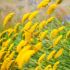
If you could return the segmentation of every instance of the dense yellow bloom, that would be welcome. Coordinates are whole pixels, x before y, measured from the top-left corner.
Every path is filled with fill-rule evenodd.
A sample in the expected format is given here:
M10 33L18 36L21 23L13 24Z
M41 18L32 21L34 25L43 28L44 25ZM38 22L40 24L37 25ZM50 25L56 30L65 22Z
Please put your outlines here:
M59 32L63 30L65 27L66 26L62 26L58 28L58 30Z
M24 36L25 36L25 40L26 42L30 42L32 34L31 36L31 32L25 31Z
M10 51L7 51L4 57L5 60L10 54Z
M50 34L51 39L54 39L52 38L56 37L57 33L58 35L58 30L57 29L53 29Z
M6 66L6 70L9 70L11 65L14 61L15 60L12 60L9 62L8 63Z
M42 62L46 55L46 53L45 53L43 54L42 54L38 60L38 62L36 63L40 64Z
M29 45L27 45L19 51L18 50L19 53L25 51L30 50L31 49L31 45L27 44Z
M20 70L24 64L28 62L31 57L31 55L32 57L35 52L34 50L27 50L25 53L24 51L22 52L21 50L17 57L15 61L17 64L19 68Z
M11 60L12 60L15 54L15 51L12 51L10 55L7 57Z
M53 43L53 47L54 47L58 44L62 37L62 35L59 36L55 39Z
M24 14L21 21L22 21L23 24L25 20L29 17L30 13L25 13L27 14Z
M26 23L23 29L25 31L26 29L26 31L31 27L32 23L32 21L28 21L30 22Z
M53 70L57 70L57 68L60 62L58 60L53 66Z
M3 41L2 47L8 47L9 43L10 43L11 39L6 40L4 43Z
M54 15L53 17L48 18L46 22L47 23L49 23L55 19Z
M7 70L7 69L6 65L13 59L15 52L13 51L4 61L2 64L1 69L2 70Z
M52 39L57 36L57 34L65 28L66 27L62 26L57 29L53 29L50 34L51 38Z
M53 70L51 65L47 65L44 70Z
M22 48L22 47L26 45L27 43L27 42L23 40L22 39L18 45L17 44L16 51L19 52Z
M40 29L38 30L42 30L45 26L46 24L46 20L45 20L41 21L41 22L38 27Z
M12 12L8 14L5 18L3 23L4 23L5 26L7 24L10 19L11 21L11 19L14 15L16 13Z
M50 1L51 0L44 0L41 2L40 3L37 7L37 8L41 8L47 6Z
M69 30L66 34L66 40L69 36L70 38L70 32Z
M47 35L48 30L44 30L46 31L40 33L39 35L39 39L42 41Z
M33 12L32 12L29 17L28 19L31 20L35 17L36 17L36 15L40 12L37 10Z
M62 48L60 49L59 50L55 55L54 58L57 58L62 55L64 48Z
M10 58L6 58L3 62L1 66L1 70L6 70L6 66L10 60L8 59Z
M51 14L57 7L59 5L55 3L55 4L50 5L47 11L47 14Z
M42 47L42 42L38 42L40 43L37 43L34 47L35 52L39 51Z
M37 21L29 30L30 33L33 33L37 27L38 23Z
M54 49L47 57L48 62L54 55L56 51Z

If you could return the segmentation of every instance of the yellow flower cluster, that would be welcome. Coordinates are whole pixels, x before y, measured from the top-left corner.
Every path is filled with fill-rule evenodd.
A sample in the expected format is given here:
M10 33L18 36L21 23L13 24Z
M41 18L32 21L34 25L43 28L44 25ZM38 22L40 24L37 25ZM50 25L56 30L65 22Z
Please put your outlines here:
M37 7L38 9L35 11L28 13L27 13L22 16L21 22L17 22L16 26L15 26L12 28L7 29L5 30L1 33L0 34L0 70L18 70L16 69L23 70L60 70L59 63L61 66L60 62L63 62L64 58L66 60L65 58L61 57L61 55L67 53L67 51L69 56L69 49L67 49L65 50L66 47L62 47L68 43L69 42L65 42L70 39L68 39L70 35L70 30L68 31L62 31L67 28L65 27L67 26L59 25L59 28L53 29L53 25L51 29L51 25L51 23L55 26L55 24L51 22L57 18L54 16L49 17L48 19L44 19L40 21L39 22L34 20L33 22L34 17L36 20L35 16L36 18L37 16L40 12L39 8L40 8L46 7L51 0L42 0L42 2L40 2L40 3ZM60 4L61 1L59 0L55 0L57 1L53 4L52 4L48 7L47 14L51 14L57 7L59 3ZM6 26L6 25L12 18L15 14L16 13L10 13L5 17L4 22L4 26ZM60 57L62 59L57 59ZM64 57L66 56L64 55L63 55ZM50 48L48 47L51 46ZM65 53L63 52L66 51Z

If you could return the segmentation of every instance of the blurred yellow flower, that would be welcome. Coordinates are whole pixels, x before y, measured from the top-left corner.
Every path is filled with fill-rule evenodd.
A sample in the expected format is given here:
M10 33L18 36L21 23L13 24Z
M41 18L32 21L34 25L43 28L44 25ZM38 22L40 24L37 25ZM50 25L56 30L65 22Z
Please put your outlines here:
M43 8L43 7L47 6L50 1L51 0L43 0L39 3L41 4L38 4L37 8L40 9L38 8Z
M48 62L54 55L56 51L54 50L51 52L50 53L47 57Z
M39 58L37 63L40 64L42 62L46 55L46 53L42 54Z
M32 12L29 17L28 19L31 20L36 17L36 15L40 12L37 10L33 12Z
M46 20L44 20L42 21L41 22L38 27L40 32L46 25Z
M24 22L30 15L30 13L25 13L27 14L24 14L21 21L22 21L23 24Z
M8 14L4 19L3 25L5 26L8 22L10 19L11 21L11 19L14 15L16 13L12 12Z
M38 42L34 47L33 50L34 48L35 52L39 51L42 47L42 42Z
M28 62L31 57L31 55L32 57L35 52L34 50L27 50L25 53L24 51L22 52L21 50L17 57L15 61L17 64L20 70L21 68L22 70L22 66L26 63Z
M27 42L23 40L19 41L21 42L16 46L16 51L19 52L22 48L23 47L27 44Z
M58 60L53 66L53 70L57 70L57 68L60 62Z
M54 3L55 4L52 4L48 7L47 12L47 14L52 14L53 11L57 8L58 4Z
M40 33L39 36L39 40L42 41L47 35L48 30L44 30L46 31Z
M54 40L52 48L53 47L54 47L58 44L62 37L62 35L60 35Z
M44 70L53 70L51 65L47 65Z
M60 56L62 55L64 48L63 48L59 49L59 51L55 54L54 58L56 59Z
M58 33L58 29L53 29L50 34L50 38L53 39L55 36L56 38L56 36Z
M38 26L38 22L36 22L29 30L30 33L33 33L37 27Z
M65 27L66 26L62 26L58 28L58 30L59 32L63 30Z
M29 30L30 26L31 28L32 22L33 21L28 21L30 22L26 23L23 29L25 31Z

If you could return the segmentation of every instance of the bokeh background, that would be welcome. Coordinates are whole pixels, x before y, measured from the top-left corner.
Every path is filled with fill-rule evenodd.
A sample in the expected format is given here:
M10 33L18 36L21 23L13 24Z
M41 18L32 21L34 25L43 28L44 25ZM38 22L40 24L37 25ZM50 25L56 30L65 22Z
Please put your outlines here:
M16 14L15 17L12 19L12 21L8 24L8 26L6 26L7 29L8 27L15 25L16 23L19 22L23 15L28 12L34 11L36 9L37 5L40 3L41 0L0 0L0 31L2 31L4 29L2 25L3 24L3 20L6 15L11 12L15 12ZM70 0L63 0L63 1L56 10L54 14L56 15L57 18L61 19L64 22L64 21L70 22ZM41 18L39 18L39 20L43 18L44 15L46 17L47 15L45 15L44 10L46 10L47 8L44 8L43 11L42 11L41 16L40 16ZM52 0L52 3L56 0ZM42 17L41 16L42 16Z

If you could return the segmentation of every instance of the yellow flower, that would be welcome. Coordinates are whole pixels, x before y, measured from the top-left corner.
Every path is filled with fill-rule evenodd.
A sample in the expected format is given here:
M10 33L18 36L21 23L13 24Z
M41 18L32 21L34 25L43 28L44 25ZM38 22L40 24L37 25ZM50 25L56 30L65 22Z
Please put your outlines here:
M11 61L14 56L15 52L13 51L3 62L1 68L1 70L7 70L7 69L6 65Z
M8 14L5 18L3 23L5 24L3 24L4 26L8 23L9 19L10 21L11 19L14 15L16 13L12 12Z
M6 52L7 51L4 51L0 50L0 60L1 60L3 56Z
M58 30L59 32L63 30L65 27L66 26L62 26L58 28Z
M17 57L15 61L17 64L19 69L21 69L24 64L28 62L31 57L31 55L32 57L35 52L34 50L28 50L25 52L23 51L22 53L22 50L21 50Z
M42 62L46 55L46 53L42 54L38 60L38 64L40 64Z
M40 41L41 41L46 37L48 30L44 30L46 31L40 33L39 36Z
M15 54L15 51L12 51L10 55L7 57L11 60L12 60Z
M39 51L42 47L42 42L38 42L34 47L33 50L34 48L35 52Z
M13 60L12 60L9 62L8 63L6 66L6 70L10 70L10 68L11 64L15 61Z
M56 51L54 49L47 57L48 62L54 55Z
M41 22L38 27L40 29L38 30L42 30L45 26L46 24L46 20L45 20L41 21Z
M25 51L30 50L31 49L31 45L27 44L29 45L27 45L19 51L18 50L19 53Z
M31 38L31 32L25 31L24 36L25 34L25 40L26 42L30 42Z
M16 51L19 52L22 48L22 47L26 45L27 43L27 42L23 40L22 39L18 45L17 44Z
M53 70L51 65L47 65L44 70Z
M47 6L50 1L51 0L44 0L41 2L40 3L37 7L39 10L39 8L43 8L43 7Z
M46 22L47 24L54 20L55 19L54 15L53 17L48 18Z
M50 5L47 11L47 14L51 14L57 7L59 5L55 3L55 4Z
M22 21L23 24L25 20L29 17L30 13L25 13L27 14L24 14L21 21Z
M56 0L56 3L59 4L63 1L61 0Z
M5 60L10 54L10 51L7 51L4 57Z
M6 58L3 62L1 66L1 70L6 70L6 66L10 60L8 59L10 58Z
M57 68L60 62L58 60L53 66L53 70L57 70Z
M37 21L29 30L29 32L33 33L37 27L38 23Z
M0 37L1 37L7 32L9 31L5 30L1 33L0 32Z
M53 43L53 47L54 47L58 44L62 37L62 35L59 36L55 39Z
M69 38L70 34L70 32L69 30L66 34L66 39Z
M31 20L35 17L36 17L36 15L40 12L37 10L33 12L32 12L29 17L28 19Z
M27 30L25 31L29 30L30 26L31 28L32 22L33 21L28 21L30 22L26 23L23 29L24 31Z
M57 29L53 29L50 34L51 39L54 39L52 38L56 37L57 33L58 35L58 30Z
M8 51L12 51L11 50L14 45L14 43L13 43L9 46Z
M3 41L2 47L8 47L9 43L10 43L11 39L6 40L4 43Z
M11 27L8 31L8 36L10 36L12 34L13 30Z
M54 57L55 59L62 55L64 48L61 48L55 55Z
M18 30L18 26L19 28L20 23L16 23L16 24L13 31L16 33Z

